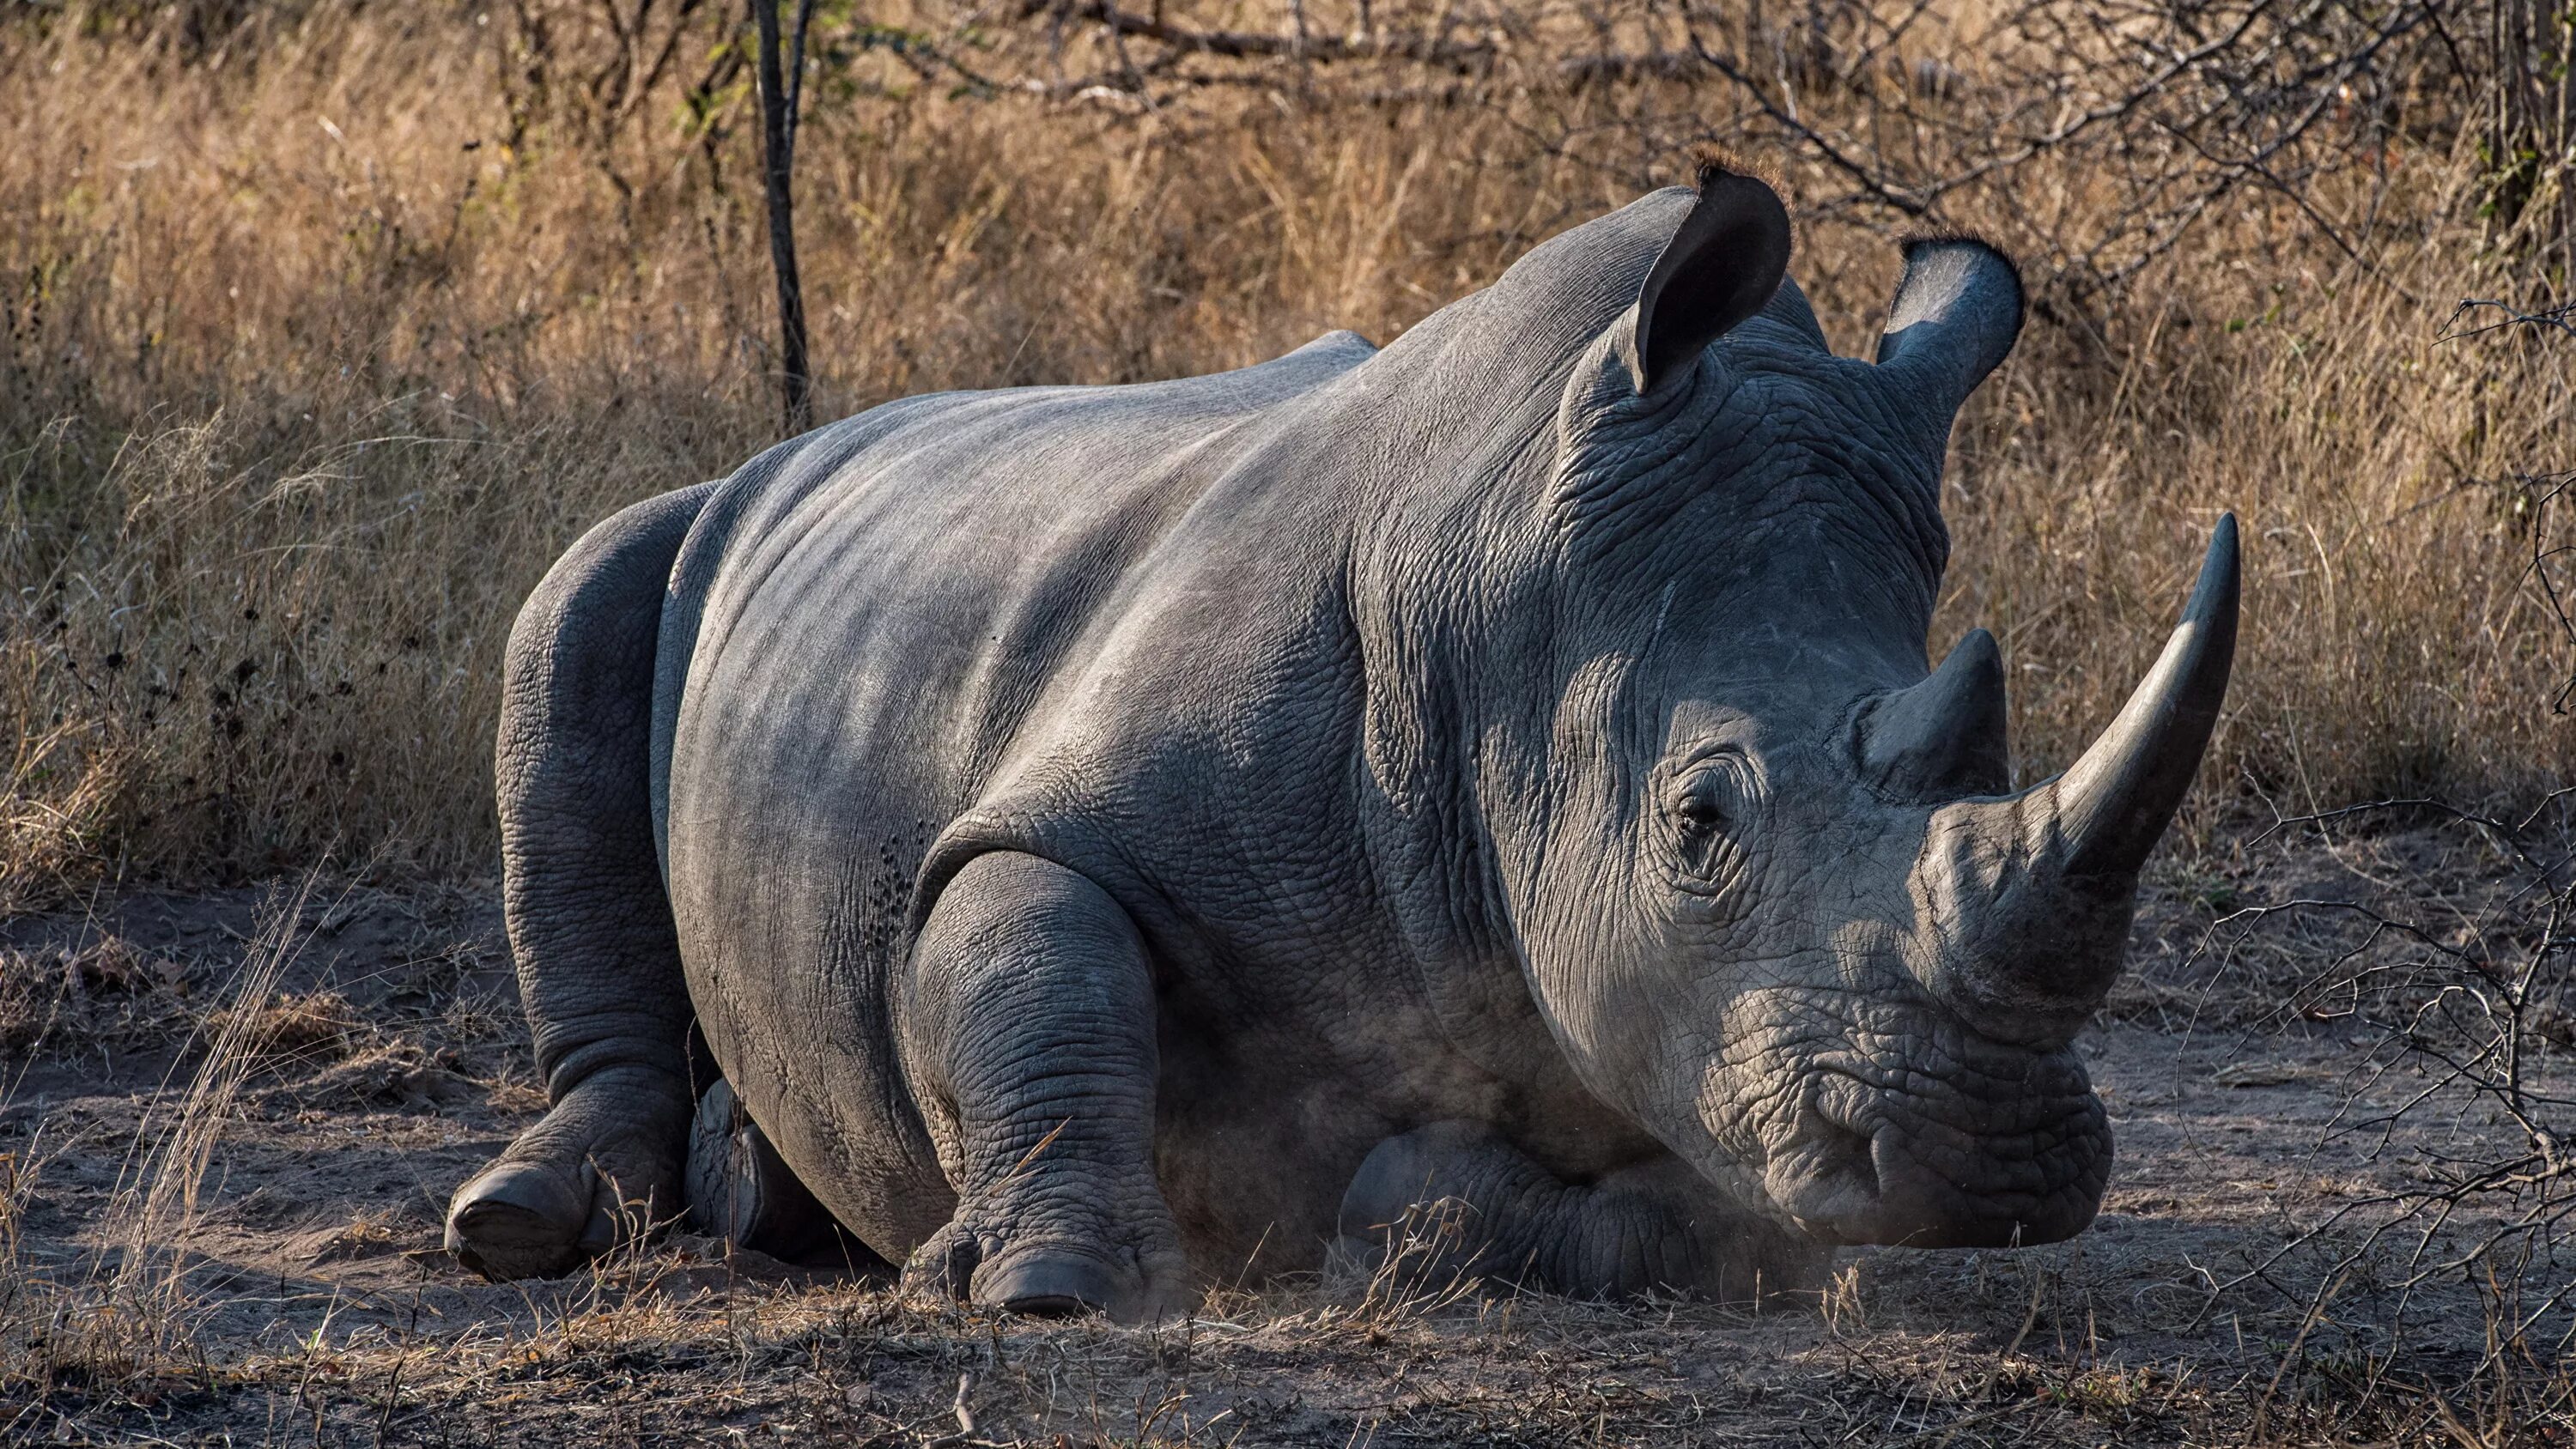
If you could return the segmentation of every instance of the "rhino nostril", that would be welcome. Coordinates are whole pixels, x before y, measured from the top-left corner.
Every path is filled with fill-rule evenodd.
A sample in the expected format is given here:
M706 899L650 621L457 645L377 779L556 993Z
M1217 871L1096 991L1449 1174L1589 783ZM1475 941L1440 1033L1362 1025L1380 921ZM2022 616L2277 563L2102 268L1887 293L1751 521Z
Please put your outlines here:
M1855 1240L1878 1215L1882 1186L1873 1137L1826 1111L1811 1111L1798 1127L1794 1140L1774 1158L1773 1191L1776 1199L1814 1233L1829 1240Z
M1811 1101L1804 1128L1810 1150L1830 1171L1850 1175L1875 1192L1879 1177L1875 1146L1876 1132L1862 1123L1877 1118L1875 1095L1854 1078L1835 1076L1824 1083Z
M1872 1135L1841 1123L1827 1120L1820 1123L1817 1135L1821 1156L1875 1188L1879 1177Z

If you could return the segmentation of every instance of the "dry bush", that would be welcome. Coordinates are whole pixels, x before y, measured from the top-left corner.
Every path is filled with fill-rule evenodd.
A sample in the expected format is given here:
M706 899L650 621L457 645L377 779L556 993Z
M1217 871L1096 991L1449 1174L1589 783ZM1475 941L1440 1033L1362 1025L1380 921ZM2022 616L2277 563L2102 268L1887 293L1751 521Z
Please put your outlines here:
M2207 800L2253 788L2306 808L2431 784L2481 797L2528 792L2576 767L2576 732L2532 707L2569 668L2525 569L2534 519L2515 474L2552 454L2575 399L2569 357L2509 335L2440 340L2463 292L2535 305L2565 280L2555 153L2497 159L2502 81L2444 41L2485 11L1992 0L1766 11L1562 4L950 8L920 0L879 12L823 8L800 161L799 220L822 417L929 388L1162 377L1248 363L1344 325L1383 341L1553 232L1682 174L1690 146L1720 141L1780 172L1801 214L1799 273L1843 350L1864 351L1896 268L1888 234L1916 225L1981 226L2028 260L2039 308L2020 355L1969 408L1949 481L1955 564L1936 634L1993 625L2012 659L2025 776L2054 767L2108 716L2165 631L2214 513L2234 507L2249 525L2248 634ZM29 7L0 20L0 305L1 724L17 741L0 810L0 911L104 873L256 875L337 850L436 874L483 869L492 849L487 768L498 656L517 601L580 529L626 501L725 472L773 438L767 272L738 9L690 0L523 0L490 9L313 4Z
M2503 1411L2535 1423L2576 1414L2576 1383L2563 1372L2576 1343L2576 1167L2564 1145L2576 1136L2576 1013L2568 968L2576 949L2576 788L2562 786L2521 817L2486 816L2433 799L2371 802L2284 820L2264 835L2320 844L2343 876L2216 917L2184 965L2202 976L2191 1016L2248 1027L2247 1041L2323 1032L2338 1040L2343 1099L2315 1147L2353 1146L2364 1160L2401 1168L2387 1184L2355 1193L2234 1273L2212 1278L2211 1303L2277 1293L2307 1313L2293 1357L2310 1334L2334 1339L2370 1393L2387 1380L2420 1376L2422 1347L2461 1322L2460 1289L2476 1304L2486 1343L2456 1377ZM2260 1074L2268 1064L2252 1054L2239 1065Z

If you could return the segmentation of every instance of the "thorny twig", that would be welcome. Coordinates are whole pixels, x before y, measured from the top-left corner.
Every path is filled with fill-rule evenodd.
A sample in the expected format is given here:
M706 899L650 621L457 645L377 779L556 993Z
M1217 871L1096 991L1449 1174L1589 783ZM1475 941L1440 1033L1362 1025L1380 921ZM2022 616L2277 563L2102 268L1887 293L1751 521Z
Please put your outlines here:
M2260 1281L2322 1313L2325 1299L2403 1238L2390 1321L2391 1348L2405 1330L2413 1301L2437 1280L2470 1283L2503 1253L2556 1263L2567 1245L2560 1230L2576 1212L2576 1163L2564 1153L2576 1098L2535 1077L2538 1058L2570 1023L2562 1001L2568 959L2576 950L2576 851L2569 848L2567 808L2576 788L2566 786L2512 821L2432 799L2388 799L2280 820L2256 842L2299 828L2328 831L2360 819L2436 816L2473 832L2507 859L2512 889L2449 933L2354 900L2296 899L2236 912L2212 924L2194 955L2211 954L2224 966L2265 925L2334 914L2362 923L2361 938L2306 972L2275 1015L2356 1029L2365 1048L2344 1106L2324 1140L2358 1135L2374 1160L2391 1151L2398 1127L2436 1105L2488 1104L2513 1140L2464 1154L2418 1147L2413 1185L2353 1200L2235 1275L2210 1281L2204 1314L2229 1292ZM2297 1295L2274 1275L2292 1258L2319 1253L2330 1258L2313 1294ZM2511 1314L2514 1340L2537 1329L2576 1288L2575 1279L2545 1294L2540 1309ZM2393 1101L2373 1097L2395 1085Z
M2509 303L2489 299L2463 298L2446 321L2437 341L2446 341L2475 336L2520 326L2554 330L2576 338L2576 300L2527 312L2518 310ZM2503 313L2502 317L2468 327L2458 326L2463 318L2487 309Z

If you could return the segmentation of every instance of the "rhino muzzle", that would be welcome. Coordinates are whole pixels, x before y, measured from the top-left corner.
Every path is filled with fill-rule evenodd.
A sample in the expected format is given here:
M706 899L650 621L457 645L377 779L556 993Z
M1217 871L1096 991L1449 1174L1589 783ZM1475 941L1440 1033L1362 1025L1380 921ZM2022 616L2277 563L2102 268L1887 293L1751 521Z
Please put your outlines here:
M2018 1069L1998 1067L1961 1082L1871 1088L1848 1076L1832 1075L1812 1094L1786 1142L1773 1150L1765 1169L1765 1188L1774 1203L1819 1240L1845 1245L1897 1245L1925 1248L2028 1246L2064 1240L2091 1223L2108 1180L2113 1145L2104 1111L2071 1053L2020 1054Z

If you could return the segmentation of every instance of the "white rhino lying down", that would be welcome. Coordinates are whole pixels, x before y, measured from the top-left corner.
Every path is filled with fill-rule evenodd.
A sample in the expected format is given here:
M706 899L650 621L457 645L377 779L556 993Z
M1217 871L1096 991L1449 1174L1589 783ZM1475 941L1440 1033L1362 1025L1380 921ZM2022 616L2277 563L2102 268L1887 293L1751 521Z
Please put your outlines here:
M2062 778L2012 792L1998 646L1978 630L1926 677L1925 640L1947 555L1938 479L1954 410L2014 342L2023 306L2015 268L1975 239L1917 241L1874 365L1833 356L1786 269L1791 227L1771 189L1719 166L1556 238L1381 351L1345 332L1240 372L1147 385L944 394L891 403L769 450L730 478L633 506L582 538L529 601L511 640L498 761L508 923L552 1111L454 1197L449 1244L488 1276L552 1275L680 1207L694 1113L701 1119L694 1206L752 1239L792 1237L814 1205L917 1282L1018 1312L1168 1313L1210 1280L1312 1267L1427 1201L1464 1203L1452 1265L1577 1296L1668 1289L1734 1297L1817 1282L1836 1244L2000 1245L2064 1239L2091 1220L2112 1158L2104 1115L2068 1043L2120 968L2137 873L2189 784L2221 703L2236 633L2236 533L2221 522L2181 628L2116 722Z

